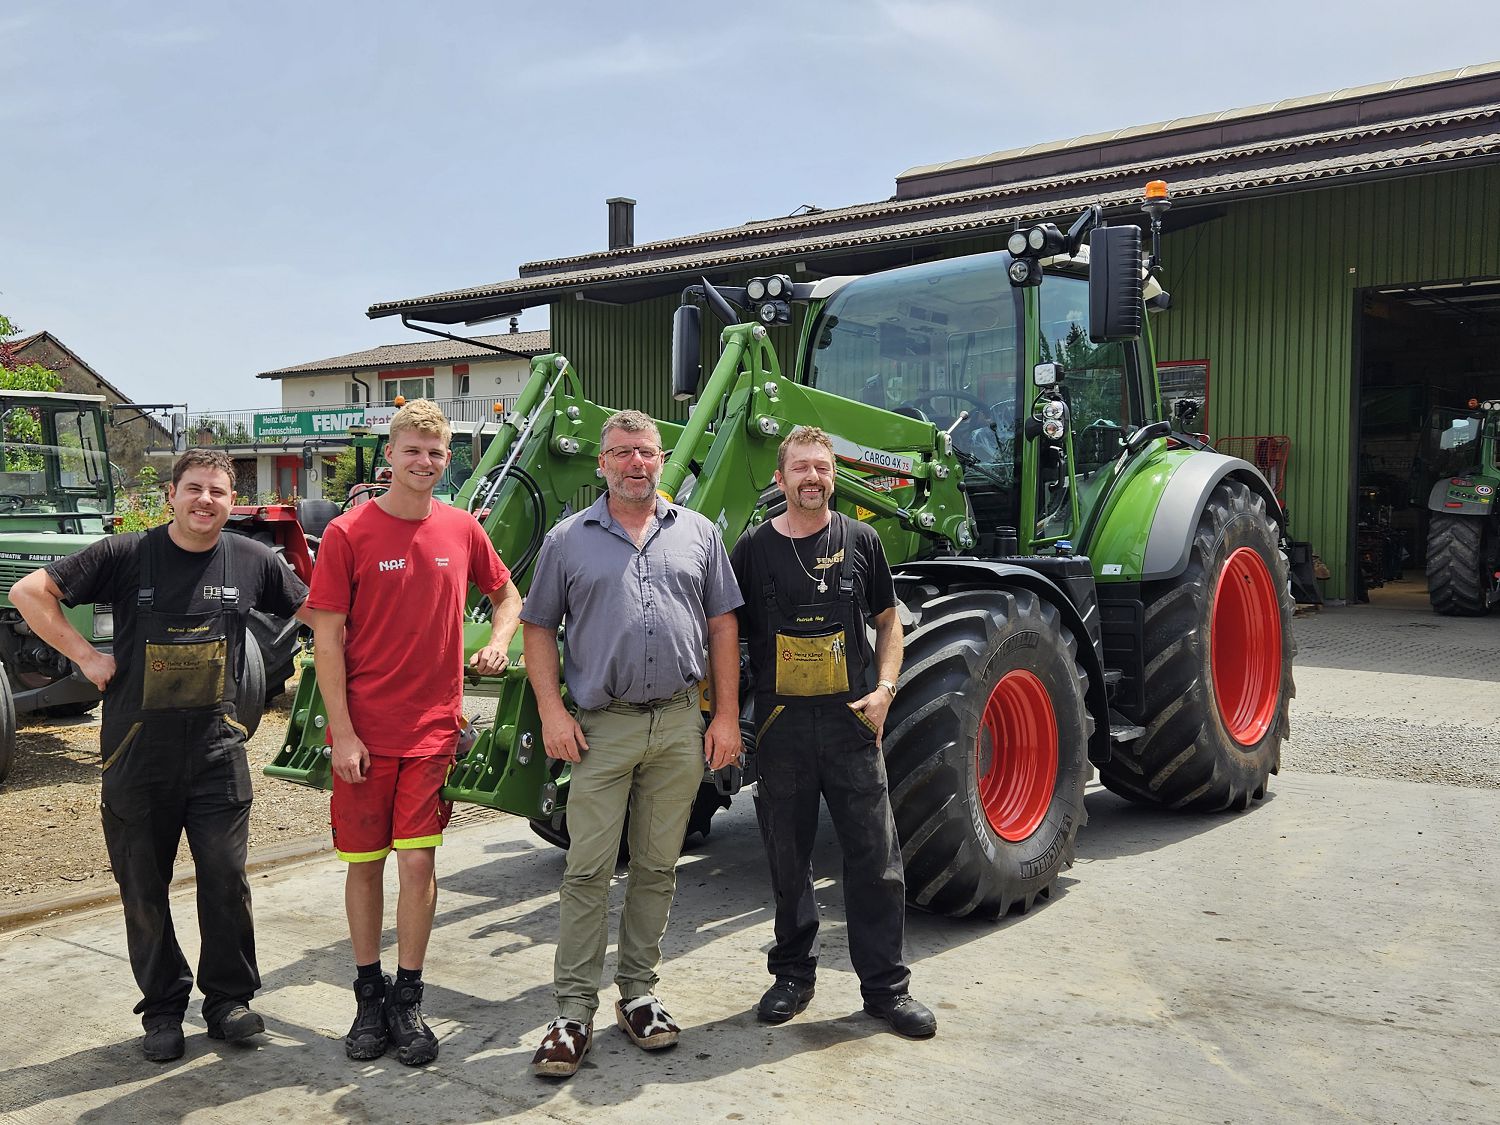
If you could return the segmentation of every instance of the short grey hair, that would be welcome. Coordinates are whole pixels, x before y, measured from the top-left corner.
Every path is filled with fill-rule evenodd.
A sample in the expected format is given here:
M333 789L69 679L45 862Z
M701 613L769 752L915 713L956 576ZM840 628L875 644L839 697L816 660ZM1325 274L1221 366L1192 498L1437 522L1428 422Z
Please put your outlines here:
M619 430L626 433L649 433L656 437L659 445L661 441L661 436L655 420L643 412L636 410L623 410L615 413L606 420L601 430L600 442L603 449L605 436L612 430Z

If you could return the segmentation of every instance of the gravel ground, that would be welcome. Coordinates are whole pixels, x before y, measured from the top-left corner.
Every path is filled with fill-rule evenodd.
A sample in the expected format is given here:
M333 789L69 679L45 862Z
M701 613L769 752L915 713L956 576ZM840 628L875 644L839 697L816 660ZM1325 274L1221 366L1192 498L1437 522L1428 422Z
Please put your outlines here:
M1485 621L1435 623L1422 598L1411 612L1338 609L1295 621L1299 651L1291 739L1283 747L1282 769L1500 789L1500 735L1487 702L1500 684L1491 682L1500 663L1500 623ZM57 895L112 894L113 885L98 818L98 723L91 717L23 725L15 765L0 795L0 915L31 909ZM270 707L249 749L256 792L251 821L251 862L312 852L327 846L327 794L263 777L259 770L279 751L292 696L290 690ZM501 815L475 806L460 806L455 817L461 822ZM482 715L493 706L483 699L466 702L469 712ZM1404 703L1403 691L1425 702L1425 706ZM1452 706L1443 705L1443 692L1452 693ZM178 864L189 861L185 843Z
M114 886L99 820L99 728L96 715L77 719L28 722L21 726L13 769L0 791L0 873L0 911L23 910L29 901L64 893L111 892ZM248 749L255 788L250 841L252 854L304 842L311 848L327 839L327 794L263 777L259 770L277 754L287 725L291 695L289 691L270 704ZM178 864L191 863L184 841Z
M1292 738L1283 746L1282 769L1298 772L1325 773L1500 789L1500 732L1455 724L1431 724L1383 715L1360 719L1308 710L1292 705Z

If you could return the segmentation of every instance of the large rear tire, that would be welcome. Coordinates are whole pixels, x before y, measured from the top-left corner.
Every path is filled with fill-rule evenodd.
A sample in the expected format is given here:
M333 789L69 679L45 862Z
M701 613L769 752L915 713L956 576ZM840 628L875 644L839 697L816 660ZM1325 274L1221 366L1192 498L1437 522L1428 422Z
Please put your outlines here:
M1090 770L1086 749L1094 725L1085 705L1086 676L1077 659L1076 641L1053 606L1028 590L970 586L947 588L901 583L901 594L918 623L906 636L903 677L886 723L883 743L910 904L939 914L995 918L1030 908L1038 897L1047 897L1058 872L1072 864L1076 833L1086 819L1083 797Z
M1482 616L1489 612L1491 605L1491 565L1487 565L1485 521L1479 517L1433 513L1429 521L1426 568L1430 602L1435 613L1448 616Z
M1277 530L1263 499L1242 482L1228 478L1216 486L1199 518L1186 570L1178 577L1144 586L1144 710L1131 718L1146 729L1140 739L1116 745L1109 763L1100 769L1101 781L1114 792L1140 802L1194 810L1243 809L1264 795L1269 774L1278 772L1281 743L1289 732L1288 707L1294 692L1292 672L1292 605L1286 562L1279 548Z

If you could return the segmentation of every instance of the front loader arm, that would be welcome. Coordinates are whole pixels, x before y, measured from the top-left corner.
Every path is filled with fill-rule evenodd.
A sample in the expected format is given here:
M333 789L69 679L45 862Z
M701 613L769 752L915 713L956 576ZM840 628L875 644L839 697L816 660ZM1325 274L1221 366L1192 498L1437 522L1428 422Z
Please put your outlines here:
M823 428L833 440L837 457L835 495L867 512L894 562L937 551L948 553L973 545L967 504L959 486L961 475L946 438L932 424L805 386L783 376L761 325L732 325L722 333L723 351L662 473L661 492L716 522L728 546L762 515L760 495L773 485L779 444L797 425Z
M557 520L593 500L600 428L612 411L585 398L579 378L563 356L551 355L535 358L529 382L459 493L456 503L473 511L511 571L513 580L524 595L544 534ZM497 677L471 681L480 692L496 696L496 717L451 772L445 795L536 818L550 815L562 781L543 751L536 705L525 675L519 632L512 646L510 666ZM318 690L315 659L305 666L281 752L265 772L270 776L319 788L332 788L326 744L326 711ZM488 607L479 591L471 590L464 634L464 662L489 641ZM675 437L680 427L662 427Z
M662 471L661 494L714 520L729 546L763 513L760 496L772 484L780 440L797 425L818 425L832 436L838 457L836 492L876 527L893 562L967 548L972 530L954 456L933 424L819 391L784 377L763 328L755 324L727 327L719 360L686 424L658 423L663 443L672 451ZM474 511L525 594L542 538L551 525L593 500L600 429L612 411L585 398L580 380L562 356L536 358L530 380L458 495L458 502ZM545 755L536 703L526 678L519 637L512 648L512 664L499 676L475 682L477 692L496 695L496 717L453 768L443 795L543 821L565 805L569 769ZM331 784L325 747L326 716L318 693L314 664L304 670L283 749L266 774L327 789ZM490 630L480 593L471 590L464 661L487 642Z

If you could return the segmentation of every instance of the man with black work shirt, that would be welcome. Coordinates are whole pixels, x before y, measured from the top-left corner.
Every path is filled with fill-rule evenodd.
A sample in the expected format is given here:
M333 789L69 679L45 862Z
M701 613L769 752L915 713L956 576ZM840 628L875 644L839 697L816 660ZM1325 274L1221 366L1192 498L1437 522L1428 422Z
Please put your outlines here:
M189 450L176 460L167 494L174 521L146 532L112 536L19 580L10 599L38 636L73 661L104 694L101 740L103 763L101 812L106 842L123 903L131 966L144 998L135 1007L146 1031L142 1053L151 1061L169 1061L184 1055L182 1024L194 978L175 937L168 899L174 859L185 828L194 858L201 943L197 978L209 1037L238 1043L264 1031L263 1020L247 1006L259 987L246 865L251 787L244 745L246 729L235 721L235 686L242 673L246 616L253 610L300 618L307 588L267 547L242 536L222 534L233 500L233 465L222 451ZM61 606L111 603L116 623L112 653L98 651L67 621Z
M775 907L774 943L767 960L774 981L757 1006L760 1021L782 1024L806 1008L813 997L818 954L819 913L812 881L812 857L821 805L825 799L843 854L843 887L850 957L860 981L865 1010L910 1039L931 1037L937 1029L934 1014L908 993L910 973L904 959L904 874L881 747L885 719L897 689L904 648L893 581L878 535L870 525L832 511L835 465L832 441L820 428L798 427L781 443L774 481L786 499L787 509L739 538L730 558L745 601L739 612L754 678L758 781L755 805L769 863ZM865 633L867 620L876 634L873 651Z

